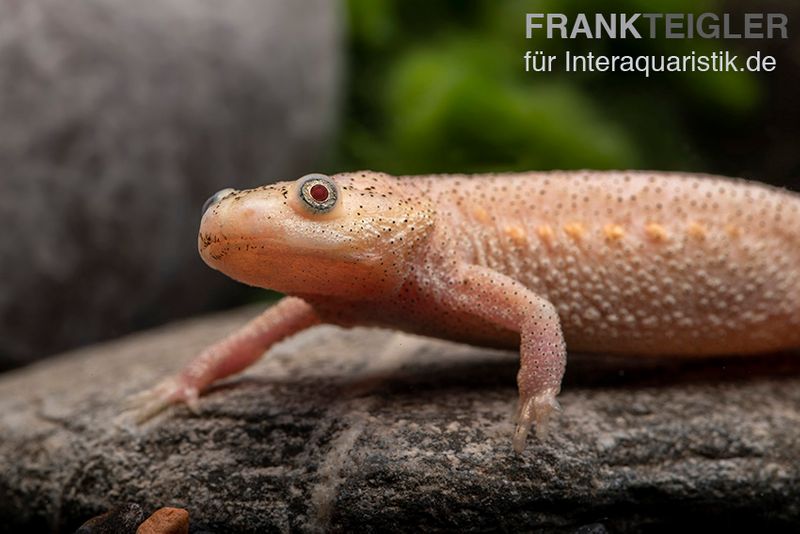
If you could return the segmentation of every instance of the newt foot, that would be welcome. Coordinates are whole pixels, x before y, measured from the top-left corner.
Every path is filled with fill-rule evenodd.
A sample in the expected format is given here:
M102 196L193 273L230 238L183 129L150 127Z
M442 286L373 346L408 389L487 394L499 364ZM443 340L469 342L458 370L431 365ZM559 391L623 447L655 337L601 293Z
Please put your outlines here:
M170 406L178 404L184 404L195 414L199 413L199 389L185 383L180 376L174 376L166 379L153 387L130 396L125 401L123 411L134 411L134 420L140 424L152 418Z
M531 396L524 400L520 399L516 418L517 424L513 439L513 448L516 453L522 453L524 449L527 436L530 430L531 426L535 424L535 429L537 437L541 439L547 435L548 427L548 423L554 410L560 410L560 407L555 398L556 392L552 390L548 390L538 395Z

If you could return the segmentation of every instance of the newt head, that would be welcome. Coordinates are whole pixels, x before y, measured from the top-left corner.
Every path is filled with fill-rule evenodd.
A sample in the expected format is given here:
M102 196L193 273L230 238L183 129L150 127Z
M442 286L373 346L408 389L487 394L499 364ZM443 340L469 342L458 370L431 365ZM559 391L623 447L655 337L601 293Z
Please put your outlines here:
M206 204L200 226L198 244L201 256L208 265L241 282L296 295L335 295L345 297L363 297L390 290L400 285L409 269L412 253L432 228L433 212L426 197L394 177L371 171L333 175L309 174L293 182L281 182L249 190L224 190L211 197Z

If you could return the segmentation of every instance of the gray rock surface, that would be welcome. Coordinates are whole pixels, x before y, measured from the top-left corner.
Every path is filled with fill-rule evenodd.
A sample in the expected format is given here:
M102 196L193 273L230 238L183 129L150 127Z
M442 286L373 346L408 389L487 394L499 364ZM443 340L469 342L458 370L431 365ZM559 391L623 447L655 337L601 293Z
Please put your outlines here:
M146 515L165 505L189 510L193 532L493 530L555 532L626 532L768 527L773 531L797 528L800 517L800 353L749 358L709 360L653 360L572 355L559 413L546 440L532 441L521 457L510 451L517 361L516 355L376 330L316 327L274 348L270 355L241 376L224 381L203 398L199 416L179 407L138 428L120 410L124 398L178 368L201 348L242 323L256 308L177 324L88 348L0 377L0 524L8 531L70 531L89 518L124 503L138 503Z
M145 517L141 508L138 504L132 503L122 505L98 516L92 518L87 521L76 530L74 534L137 534L138 527L145 521Z
M203 265L196 251L196 232L203 201L220 188L258 185L274 179L291 179L313 170L334 122L341 57L339 3L326 0L229 0L223 3L193 0L130 1L126 0L26 0L0 3L0 229L0 281L0 368L206 308L231 292L232 284Z

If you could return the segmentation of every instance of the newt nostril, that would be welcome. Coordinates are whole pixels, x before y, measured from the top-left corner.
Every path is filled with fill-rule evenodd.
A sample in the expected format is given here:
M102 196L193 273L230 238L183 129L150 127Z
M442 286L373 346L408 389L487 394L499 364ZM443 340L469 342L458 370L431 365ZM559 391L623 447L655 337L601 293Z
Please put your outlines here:
M226 188L217 192L213 195L207 199L203 205L201 212L201 218L209 208L221 200L225 197L236 191L231 188Z

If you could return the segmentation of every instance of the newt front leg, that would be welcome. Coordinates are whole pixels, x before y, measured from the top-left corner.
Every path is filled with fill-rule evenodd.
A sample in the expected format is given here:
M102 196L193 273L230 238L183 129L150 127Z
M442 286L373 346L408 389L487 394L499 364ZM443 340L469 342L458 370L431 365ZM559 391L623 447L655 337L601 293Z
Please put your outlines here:
M154 387L131 398L129 402L131 407L136 409L136 419L141 422L152 417L170 405L183 403L196 412L199 395L216 381L245 369L257 361L271 346L285 338L319 323L319 319L311 306L301 299L294 297L286 297L239 329L217 343L209 347L187 365L177 374L166 379Z
M555 399L558 394L566 363L566 347L557 312L550 302L534 293L518 282L504 275L485 267L470 265L459 268L453 278L455 290L442 295L445 304L467 313L472 314L497 326L520 333L520 367L517 377L519 396L516 431L513 440L513 448L518 453L522 452L531 426L535 422L537 434L543 435L552 410L559 407Z

